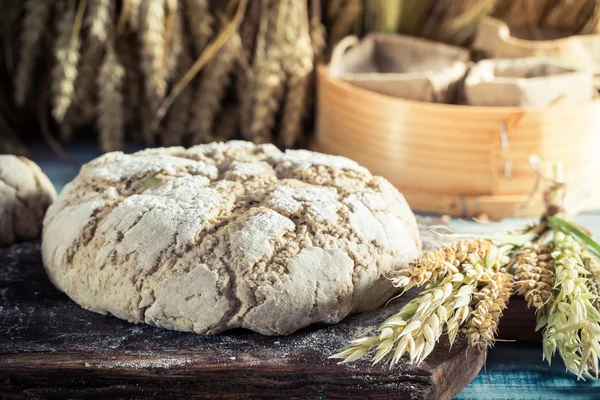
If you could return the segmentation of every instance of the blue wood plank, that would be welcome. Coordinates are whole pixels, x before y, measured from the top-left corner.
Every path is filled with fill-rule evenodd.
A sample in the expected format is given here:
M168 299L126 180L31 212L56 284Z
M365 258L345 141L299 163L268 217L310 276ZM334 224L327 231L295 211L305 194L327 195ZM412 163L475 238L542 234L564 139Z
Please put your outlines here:
M579 381L571 374L567 373L561 360L556 356L551 367L542 361L542 350L540 345L509 343L497 343L496 347L489 351L486 367L478 375L455 399L564 399L568 398L581 399L600 399L600 381ZM100 155L96 145L88 141L67 145L66 150L76 163L78 167L72 167L62 161L43 143L37 143L32 147L33 157L54 184L58 192L74 177L82 164ZM452 220L451 225L455 230L465 233L493 233L521 225L528 220L520 219L511 219L497 223L484 225L462 220ZM596 236L600 238L600 212L579 215L576 220L591 230ZM134 151L140 149L132 146L127 151Z
M535 345L511 343L497 343L496 347L489 351L486 366L471 383L455 399L564 399L568 398L587 399L600 399L600 381L587 381L577 380L574 375L567 372L560 358L555 357L551 368L542 358L542 352L541 345Z

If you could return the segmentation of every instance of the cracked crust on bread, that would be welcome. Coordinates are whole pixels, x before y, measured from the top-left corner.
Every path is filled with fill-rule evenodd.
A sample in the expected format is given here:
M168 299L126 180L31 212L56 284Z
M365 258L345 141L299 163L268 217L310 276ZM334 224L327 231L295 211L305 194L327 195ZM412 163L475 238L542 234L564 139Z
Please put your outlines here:
M83 166L78 176L67 185L45 217L42 249L44 264L53 283L84 308L137 323L144 323L175 330L212 334L239 327L270 335L286 335L313 323L336 323L351 313L374 309L389 299L396 291L385 277L391 270L405 268L420 252L421 244L415 218L401 194L388 182L348 159L300 150L289 150L283 153L273 146L233 141L185 148L179 147L146 150L128 155L118 152L106 154Z

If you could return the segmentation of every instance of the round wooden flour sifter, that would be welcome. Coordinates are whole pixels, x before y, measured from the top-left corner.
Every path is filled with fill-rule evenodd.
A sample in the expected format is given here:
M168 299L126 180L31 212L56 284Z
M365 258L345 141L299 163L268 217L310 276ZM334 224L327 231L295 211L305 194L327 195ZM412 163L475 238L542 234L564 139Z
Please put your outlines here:
M473 217L483 213L495 219L512 216L538 216L545 211L540 194L530 199L538 178L529 163L530 155L536 155L547 164L562 161L572 193L581 194L578 208L582 211L600 207L600 111L600 101L575 106L557 105L547 108L479 107L419 102L388 96L357 87L331 76L326 65L318 68L318 110L316 136L313 147L317 151L349 157L369 169L372 173L386 177L402 192L413 209L420 211L446 213L454 216Z

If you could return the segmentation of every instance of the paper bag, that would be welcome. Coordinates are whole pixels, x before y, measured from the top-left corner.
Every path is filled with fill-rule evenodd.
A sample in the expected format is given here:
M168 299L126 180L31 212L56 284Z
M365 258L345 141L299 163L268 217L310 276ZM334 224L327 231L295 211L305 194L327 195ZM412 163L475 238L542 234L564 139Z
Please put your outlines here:
M477 106L543 107L559 104L577 104L591 101L594 95L593 80L593 75L591 71L577 70L555 59L531 57L519 59L496 59L479 61L469 72L464 82L463 93L466 104Z
M354 36L346 38L339 43L334 50L329 68L331 76L368 90L387 95L412 100L431 102L450 103L455 101L457 83L465 76L470 53L465 49L402 35L377 33L366 36L361 42Z

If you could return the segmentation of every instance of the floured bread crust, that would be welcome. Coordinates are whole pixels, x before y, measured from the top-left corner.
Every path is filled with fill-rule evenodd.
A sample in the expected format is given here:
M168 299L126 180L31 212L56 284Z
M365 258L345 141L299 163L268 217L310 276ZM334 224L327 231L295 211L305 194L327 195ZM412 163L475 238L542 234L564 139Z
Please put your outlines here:
M47 177L35 163L26 158L12 155L0 155L0 245L10 244L19 241L36 238L40 235L45 211L56 197L56 191Z
M209 334L240 327L271 335L288 334L315 322L336 323L351 313L377 308L395 292L385 277L390 270L402 268L419 253L421 244L415 218L401 194L385 179L373 175L349 159L299 150L281 153L275 146L233 141L196 146L189 149L178 147L145 150L131 155L109 153L83 166L78 176L68 184L49 210L44 221L43 258L48 273L55 285L86 309L113 315L135 323L143 322L169 329Z

